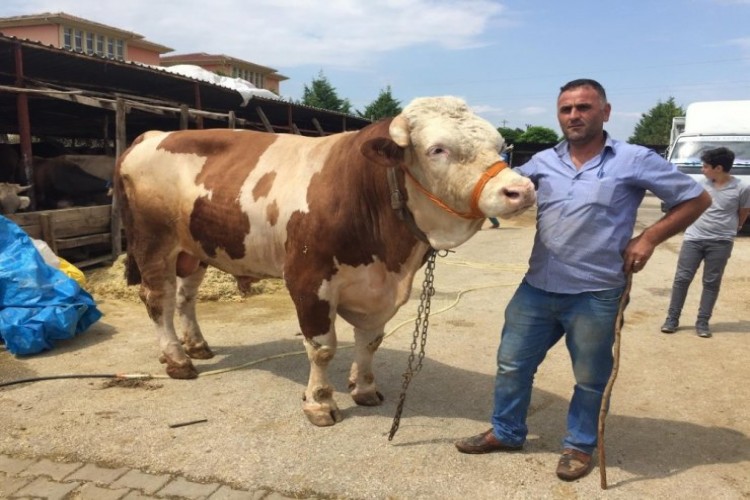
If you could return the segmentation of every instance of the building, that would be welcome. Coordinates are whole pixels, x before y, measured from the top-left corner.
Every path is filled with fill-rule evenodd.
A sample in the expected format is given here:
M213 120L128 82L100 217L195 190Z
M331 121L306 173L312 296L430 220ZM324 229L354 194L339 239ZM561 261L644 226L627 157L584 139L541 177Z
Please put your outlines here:
M0 18L0 34L10 37L37 41L50 46L90 55L95 55L115 60L140 63L158 66L195 65L222 76L242 79L261 89L266 89L280 96L280 82L288 79L274 69L224 55L214 55L202 53L179 54L164 56L166 52L173 52L172 48L148 41L142 35L91 21L64 13L46 13Z
M0 18L0 33L6 36L37 41L57 48L66 49L89 55L96 55L111 59L154 65L160 65L160 55L174 49L148 41L142 35L91 21L64 13L46 13Z
M278 95L280 94L280 82L289 78L278 73L275 69L263 66L221 54L191 53L190 54L164 55L160 56L161 66L171 66L184 64L198 66L214 73L233 78L239 78L251 83L257 88L269 90Z

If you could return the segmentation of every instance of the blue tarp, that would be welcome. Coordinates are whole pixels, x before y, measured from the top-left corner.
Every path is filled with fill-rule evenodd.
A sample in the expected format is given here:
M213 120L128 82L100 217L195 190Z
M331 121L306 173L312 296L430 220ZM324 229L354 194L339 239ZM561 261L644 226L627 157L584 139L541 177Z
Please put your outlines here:
M0 216L0 333L9 351L15 355L28 355L51 349L56 340L69 339L84 331L102 316L90 294L81 288L75 280L46 263L27 234L17 225L5 217Z

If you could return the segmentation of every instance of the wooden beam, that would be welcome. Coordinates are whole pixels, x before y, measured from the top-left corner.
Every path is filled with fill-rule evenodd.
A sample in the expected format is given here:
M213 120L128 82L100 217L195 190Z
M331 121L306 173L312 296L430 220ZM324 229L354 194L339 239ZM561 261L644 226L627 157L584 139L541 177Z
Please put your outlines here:
M313 117L311 121L320 135L324 137L325 133L321 125L317 119L316 117Z
M274 130L270 122L260 106L256 106L256 108L255 109L265 128L267 132L274 132Z

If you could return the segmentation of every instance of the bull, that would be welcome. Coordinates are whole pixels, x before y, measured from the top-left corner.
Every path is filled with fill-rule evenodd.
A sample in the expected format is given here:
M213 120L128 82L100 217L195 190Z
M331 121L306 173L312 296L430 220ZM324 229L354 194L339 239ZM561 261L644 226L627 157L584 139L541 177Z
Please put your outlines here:
M326 369L338 349L334 324L337 314L354 327L354 357L349 376L350 395L359 405L379 405L383 399L372 372L373 357L383 338L385 324L409 298L413 278L431 250L456 248L477 232L486 216L512 217L531 206L536 199L532 183L514 172L499 158L504 140L491 124L472 113L464 101L453 97L417 98L398 116L369 125L361 130L316 138L242 130L196 130L144 133L118 159L113 183L121 204L127 243L126 276L129 284L140 284L139 294L156 329L163 362L169 377L187 379L198 376L191 359L206 359L214 356L195 319L196 294L208 264L233 275L241 282L268 277L282 277L294 303L310 366L309 380L304 393L303 411L314 425L331 426L342 419ZM179 338L175 329L173 314L176 309L183 329Z

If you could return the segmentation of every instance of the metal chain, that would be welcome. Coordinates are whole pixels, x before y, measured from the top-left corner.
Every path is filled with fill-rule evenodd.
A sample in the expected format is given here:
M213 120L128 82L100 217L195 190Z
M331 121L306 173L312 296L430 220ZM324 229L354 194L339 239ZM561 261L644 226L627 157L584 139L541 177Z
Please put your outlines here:
M400 419L406 396L406 392L412 378L421 370L424 357L429 319L431 299L435 292L434 287L434 273L437 250L431 249L428 255L425 271L425 277L423 282L413 335L407 370L403 375L402 390L397 408L389 434L388 441L392 440L400 425ZM419 350L417 353L417 343L419 339ZM415 366L415 357L417 361Z

